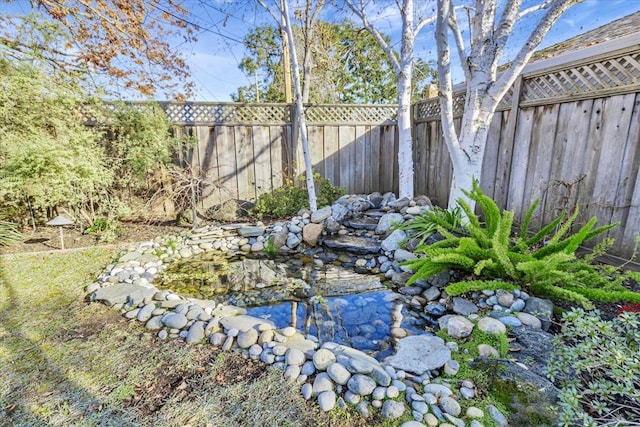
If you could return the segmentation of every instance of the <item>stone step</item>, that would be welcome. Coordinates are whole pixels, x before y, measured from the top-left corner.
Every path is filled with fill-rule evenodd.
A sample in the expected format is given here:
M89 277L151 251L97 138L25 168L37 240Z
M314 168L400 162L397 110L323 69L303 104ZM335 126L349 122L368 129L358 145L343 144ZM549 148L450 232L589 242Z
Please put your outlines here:
M327 236L323 239L322 244L331 249L342 251L346 251L350 253L363 255L366 254L376 254L381 250L380 241L369 238L344 235L339 235L337 236Z
M343 225L350 228L356 229L375 230L378 224L378 219L367 217L362 218L356 218L345 220L343 221Z

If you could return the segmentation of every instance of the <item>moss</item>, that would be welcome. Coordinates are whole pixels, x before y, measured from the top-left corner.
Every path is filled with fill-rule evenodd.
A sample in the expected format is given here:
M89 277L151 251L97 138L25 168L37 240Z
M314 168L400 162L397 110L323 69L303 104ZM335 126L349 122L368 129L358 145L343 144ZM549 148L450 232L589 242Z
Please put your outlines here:
M494 376L490 384L489 391L492 398L508 408L507 413L510 413L509 421L516 425L524 427L529 426L551 426L556 418L555 414L551 406L545 406L540 404L541 399L539 390L534 387L524 384L517 385L512 381L504 381Z

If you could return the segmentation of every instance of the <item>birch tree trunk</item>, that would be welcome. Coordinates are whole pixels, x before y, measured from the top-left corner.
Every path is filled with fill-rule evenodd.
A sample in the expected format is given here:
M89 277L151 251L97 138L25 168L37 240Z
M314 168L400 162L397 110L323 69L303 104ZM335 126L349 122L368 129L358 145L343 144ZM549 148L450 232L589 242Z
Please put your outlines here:
M309 208L313 212L317 210L317 200L313 176L312 163L310 155L306 122L300 76L299 63L297 57L293 29L289 12L289 5L288 0L275 0L276 4L275 8L271 8L266 4L264 0L256 0L272 17L284 31L287 38L293 77L295 102L296 106L295 111L297 118L298 127L302 143L305 166L305 178L308 195Z
M300 136L302 143L303 153L305 165L305 175L308 194L308 199L310 210L314 213L317 209L317 200L313 175L312 162L310 156L306 119L304 109L302 89L300 79L300 75L291 20L289 14L289 9L288 0L283 0L282 4L283 6L281 12L284 18L285 24L285 30L289 44L294 87L294 94L296 101L296 113Z
M356 5L356 0L345 0L345 4L360 18L364 26L372 35L378 44L385 52L391 65L396 73L398 84L398 104L397 117L399 141L398 161L399 171L399 197L413 198L414 194L414 177L413 144L411 120L411 100L413 79L415 38L424 26L432 22L435 18L427 19L419 19L417 24L414 19L415 12L413 0L403 0L401 4L396 1L402 18L402 29L401 50L399 58L392 48L386 41L378 29L369 21L366 11L367 2L359 0Z
M437 0L436 35L439 81L439 96L441 107L441 121L445 142L453 164L453 176L449 199L449 207L455 206L458 199L463 199L474 208L474 202L467 198L462 190L470 190L474 179L480 180L490 125L499 104L552 26L567 9L582 0L547 0L520 11L522 0L508 0L498 17L497 0L476 0L474 15L470 19L469 47L465 47L465 41L457 22L456 9L452 7L452 0ZM498 75L497 71L501 55L517 21L528 14L547 9L538 24L532 31L507 69ZM458 56L466 78L466 94L460 134L455 131L453 116L453 90L451 76L451 50L449 44L450 31L456 44Z

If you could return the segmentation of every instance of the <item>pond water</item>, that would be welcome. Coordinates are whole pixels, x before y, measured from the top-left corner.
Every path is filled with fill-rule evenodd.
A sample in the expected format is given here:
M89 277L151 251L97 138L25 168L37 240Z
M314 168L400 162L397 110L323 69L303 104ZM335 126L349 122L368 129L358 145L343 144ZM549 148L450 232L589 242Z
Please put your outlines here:
M161 289L169 289L185 296L212 300L221 303L245 307L249 315L271 320L279 328L292 326L304 333L309 333L318 337L321 342L332 341L365 351L380 359L392 354L393 347L392 328L399 326L412 335L423 333L426 326L432 326L435 322L423 317L419 318L407 310L404 303L404 297L387 288L383 275L355 273L352 268L330 263L324 264L310 258L269 258L262 256L245 256L228 259L210 254L175 263L164 272L157 285Z

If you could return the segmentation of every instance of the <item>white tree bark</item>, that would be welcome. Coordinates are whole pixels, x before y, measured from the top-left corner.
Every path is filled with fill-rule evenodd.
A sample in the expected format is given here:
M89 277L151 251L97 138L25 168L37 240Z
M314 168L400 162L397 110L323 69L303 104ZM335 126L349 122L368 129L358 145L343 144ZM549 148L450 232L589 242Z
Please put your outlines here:
M465 44L451 0L437 0L436 39L439 79L439 95L441 107L441 119L444 138L452 160L454 176L449 197L449 207L455 206L457 199L462 198L473 207L473 203L463 193L463 189L470 190L474 178L480 180L489 127L499 104L552 26L567 9L582 0L547 0L521 11L522 0L508 0L498 18L496 0L477 0L472 20L468 49ZM498 76L497 72L501 55L518 19L545 8L545 14L522 46L507 70ZM453 94L451 78L451 56L449 44L450 30L457 47L457 52L466 76L466 96L460 134L456 133L453 120Z
M280 25L280 18L284 19L284 30L286 34L288 42L291 60L294 88L294 95L296 99L296 109L297 121L303 149L303 153L305 164L305 177L308 194L309 209L313 212L317 210L317 200L313 175L312 164L309 147L306 121L303 102L303 98L300 77L299 63L298 63L293 32L289 10L288 0L280 0L280 6L277 7L280 16L265 4L263 0L257 0L260 5L269 12L276 22Z
M402 18L402 34L400 54L399 59L392 48L385 40L381 33L370 21L367 15L365 1L361 0L356 4L355 0L345 0L345 4L359 17L363 24L386 54L390 63L396 72L398 84L398 108L397 115L399 142L398 162L399 170L399 197L413 198L414 194L414 179L413 140L411 130L411 103L414 57L414 48L416 36L423 27L435 19L419 19L418 23L414 23L414 0L403 0L401 4L397 2Z

